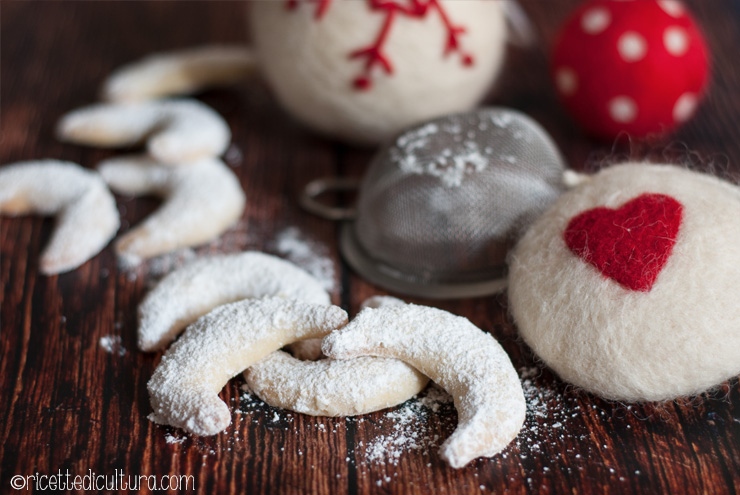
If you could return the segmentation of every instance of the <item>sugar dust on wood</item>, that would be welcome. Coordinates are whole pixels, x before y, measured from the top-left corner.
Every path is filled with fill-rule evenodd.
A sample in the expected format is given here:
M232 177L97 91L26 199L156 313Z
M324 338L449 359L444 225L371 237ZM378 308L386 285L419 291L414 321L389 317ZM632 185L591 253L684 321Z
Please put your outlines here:
M116 335L107 335L100 338L99 343L99 347L103 349L107 353L119 356L123 356L128 352L122 344L122 340L120 336Z
M229 435L222 447L215 449L208 438L191 437L193 446L206 455L213 455L225 450L230 451L239 439L240 424L245 421L257 427L263 427L269 430L283 430L297 435L301 432L314 431L320 435L346 435L348 429L362 424L370 439L364 442L360 440L344 458L346 462L359 466L383 466L387 469L397 468L402 457L413 454L422 456L426 465L432 467L437 461L437 449L456 427L457 417L452 399L444 390L433 384L418 395L398 407L364 416L336 418L306 416L270 406L251 393L247 386L243 383L240 396L232 399L233 422L230 428L235 435ZM568 436L577 438L586 450L577 452L571 449L566 452L578 459L589 452L587 433L577 433L573 420L581 415L578 395L566 393L549 385L540 368L529 367L518 370L527 404L527 414L525 424L516 440L500 454L503 459L513 456L521 458L549 456L549 452L558 452ZM169 431L165 438L168 443L183 443L185 438L178 433L176 442L171 437L175 434Z
M183 248L139 262L132 263L125 258L119 258L119 266L123 271L128 281L133 282L137 280L140 275L146 274L147 278L147 282L153 282L163 277L172 271L185 265L197 258L196 252L190 248Z
M298 415L302 420L306 419L308 428L323 433L344 435L349 424L364 424L366 428L376 428L376 436L366 444L360 441L351 453L345 457L345 461L359 465L390 465L397 466L400 458L407 452L420 451L423 455L436 456L436 449L446 436L454 430L456 419L451 397L443 390L435 386L430 386L418 396L395 408L373 414L370 422L368 416L349 417L341 419L325 418ZM294 424L294 415L267 405L246 389L240 398L236 414L251 415L253 424L263 424L272 429L272 424L280 422L286 431L295 430L296 434L299 430ZM433 431L441 424L444 431L442 435Z
M296 227L288 227L277 234L273 247L277 253L306 271L317 279L327 291L332 292L336 291L336 274L334 262L330 257L327 246L309 237Z

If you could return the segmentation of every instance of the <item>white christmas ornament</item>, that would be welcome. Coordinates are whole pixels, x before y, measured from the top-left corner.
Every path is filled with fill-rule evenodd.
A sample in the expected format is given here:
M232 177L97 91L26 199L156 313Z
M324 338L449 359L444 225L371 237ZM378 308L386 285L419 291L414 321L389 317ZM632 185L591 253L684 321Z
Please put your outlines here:
M396 1L322 0L314 1L288 0L252 2L250 20L256 54L261 71L281 103L297 118L322 133L361 143L375 143L390 137L409 125L444 114L461 112L472 108L483 98L500 70L506 41L505 2L482 0L418 0Z
M698 394L740 373L740 200L740 188L713 177L673 166L631 163L606 169L567 192L528 230L511 255L509 286L511 310L524 340L547 365L566 381L604 397L623 401L654 401Z
M483 99L501 70L507 40L527 46L533 43L534 35L526 16L514 1L494 0L271 0L248 2L254 46L208 46L167 53L157 53L116 70L103 84L102 94L108 101L133 102L194 93L210 87L229 85L258 72L264 77L277 98L290 113L316 131L355 143L377 144L413 124L439 116L470 110Z

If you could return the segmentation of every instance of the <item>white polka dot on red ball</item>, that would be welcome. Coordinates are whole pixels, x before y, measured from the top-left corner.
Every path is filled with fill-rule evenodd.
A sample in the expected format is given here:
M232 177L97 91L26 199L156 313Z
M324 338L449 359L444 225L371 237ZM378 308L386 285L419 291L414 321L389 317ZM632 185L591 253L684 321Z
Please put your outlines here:
M588 134L605 139L612 139L625 132L634 137L643 137L667 132L689 120L696 110L706 90L709 74L709 56L702 32L686 6L677 0L591 0L578 7L563 25L554 46L551 63L551 71L556 91L570 114Z

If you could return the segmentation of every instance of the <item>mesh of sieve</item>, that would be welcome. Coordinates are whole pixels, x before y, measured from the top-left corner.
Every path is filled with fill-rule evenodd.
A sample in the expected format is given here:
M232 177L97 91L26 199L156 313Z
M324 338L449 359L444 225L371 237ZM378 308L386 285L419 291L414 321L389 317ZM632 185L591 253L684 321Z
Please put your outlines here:
M497 292L505 287L507 253L521 234L563 191L564 163L556 146L546 132L534 121L522 113L502 108L488 108L469 113L440 118L407 131L376 155L360 187L355 221L346 224L342 234L341 250L352 267L371 281L395 291L418 296L443 298L476 296Z

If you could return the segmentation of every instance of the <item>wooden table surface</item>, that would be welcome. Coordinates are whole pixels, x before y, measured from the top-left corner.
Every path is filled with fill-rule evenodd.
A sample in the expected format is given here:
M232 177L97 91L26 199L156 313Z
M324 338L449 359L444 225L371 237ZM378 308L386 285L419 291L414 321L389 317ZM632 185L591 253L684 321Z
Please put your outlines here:
M240 377L227 384L221 395L234 409L233 425L213 438L194 438L150 422L146 384L161 356L136 350L136 308L155 279L194 253L185 251L128 271L118 268L111 246L72 273L49 277L38 274L39 253L49 237L53 221L34 217L0 218L0 280L2 284L0 330L0 493L11 492L10 481L14 475L61 474L193 475L197 493L424 493L447 494L508 493L737 493L740 489L740 388L736 379L692 401L638 405L608 402L572 389L538 366L511 323L505 296L431 303L467 317L501 341L522 376L529 405L527 421L520 437L499 456L453 471L438 458L435 446L454 429L456 417L448 403L434 413L417 400L400 408L355 419L315 418L273 409L243 394ZM100 83L114 68L151 52L215 42L245 42L244 4L228 2L3 2L1 8L0 164L52 156L90 166L116 153L63 144L53 139L54 124L64 112L95 101ZM295 199L306 182L327 175L361 176L373 151L347 147L309 133L280 109L263 84L255 81L236 89L207 92L200 98L224 115L233 130L233 146L227 157L248 195L248 208L241 221L218 241L195 250L196 255L254 249L283 254L278 240L292 233L301 237L332 275L334 301L354 314L364 297L386 293L353 274L337 255L337 226L302 212ZM512 49L503 81L488 101L525 110L550 131L574 168L588 169L624 156L676 160L729 174L740 174L740 63L740 4L735 0L690 1L707 34L715 62L712 90L695 119L673 136L649 145L623 140L607 145L585 139L558 107L547 76L546 54L557 27L577 0L522 0L542 37L539 49ZM118 198L125 231L157 206L154 200ZM417 448L393 448L383 444L410 436Z

